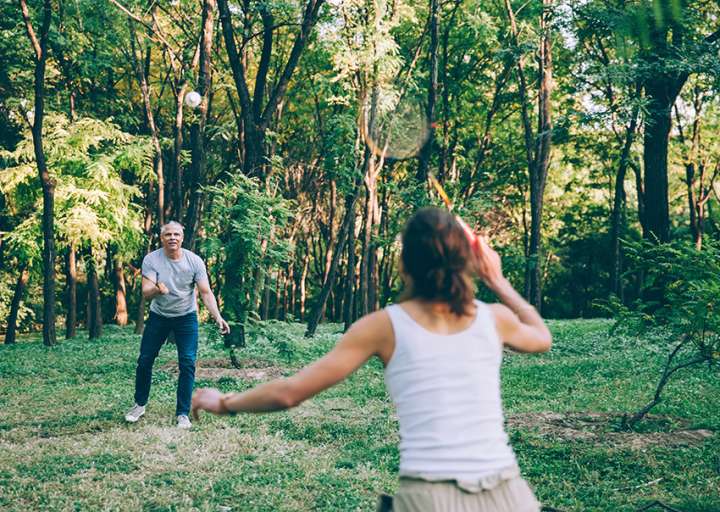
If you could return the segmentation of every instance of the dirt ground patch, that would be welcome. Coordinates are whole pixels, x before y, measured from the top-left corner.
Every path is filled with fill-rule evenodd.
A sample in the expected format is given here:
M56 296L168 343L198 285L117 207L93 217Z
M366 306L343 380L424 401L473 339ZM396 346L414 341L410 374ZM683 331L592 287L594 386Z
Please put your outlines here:
M196 370L195 375L196 379L216 380L225 377L241 380L260 381L272 379L287 375L291 370L273 365L267 361L259 359L248 358L239 360L241 369L233 367L229 358L223 359L201 359L196 362ZM170 361L159 368L161 370L171 374L178 374L177 361Z
M704 429L691 430L683 428L688 424L680 420L673 420L660 416L648 416L646 420L662 425L679 425L674 428L668 427L662 431L646 432L626 432L616 431L615 427L619 422L619 415L604 413L557 413L544 412L516 414L509 417L507 423L509 430L531 430L543 436L576 441L594 441L613 445L620 448L641 449L651 446L678 446L699 444L716 434L712 431Z

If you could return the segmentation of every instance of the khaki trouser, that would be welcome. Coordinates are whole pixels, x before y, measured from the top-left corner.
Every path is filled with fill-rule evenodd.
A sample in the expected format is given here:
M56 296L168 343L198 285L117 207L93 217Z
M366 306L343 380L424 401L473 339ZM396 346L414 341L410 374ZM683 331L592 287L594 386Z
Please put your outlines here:
M528 484L519 475L506 479L499 479L490 489L485 486L480 486L470 489L466 486L450 480L436 481L428 481L420 479L401 477L399 490L392 500L392 508L387 508L390 501L386 499L384 505L380 504L377 510L390 510L394 512L539 512L540 506Z

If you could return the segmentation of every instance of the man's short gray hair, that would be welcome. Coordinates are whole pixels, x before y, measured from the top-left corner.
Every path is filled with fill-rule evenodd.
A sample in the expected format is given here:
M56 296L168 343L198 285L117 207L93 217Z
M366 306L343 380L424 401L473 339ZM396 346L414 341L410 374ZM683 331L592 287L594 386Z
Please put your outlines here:
M172 227L177 228L184 234L184 229L183 225L176 221L170 221L165 224L161 226L160 233L160 235L163 235L168 228Z

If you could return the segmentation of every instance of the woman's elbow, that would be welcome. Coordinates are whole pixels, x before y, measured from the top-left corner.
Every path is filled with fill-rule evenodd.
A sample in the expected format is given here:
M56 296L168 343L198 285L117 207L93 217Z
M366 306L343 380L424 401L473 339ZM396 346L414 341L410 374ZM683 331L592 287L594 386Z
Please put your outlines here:
M297 387L293 385L293 383L287 379L284 379L276 391L274 400L280 410L290 409L299 406L305 399L305 398Z

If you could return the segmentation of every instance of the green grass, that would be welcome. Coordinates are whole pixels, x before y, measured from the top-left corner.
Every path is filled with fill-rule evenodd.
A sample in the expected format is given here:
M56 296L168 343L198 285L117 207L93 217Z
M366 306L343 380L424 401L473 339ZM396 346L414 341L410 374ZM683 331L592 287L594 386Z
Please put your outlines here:
M125 425L123 415L132 403L132 389L139 339L130 329L107 328L104 338L91 342L81 337L47 350L34 335L13 346L0 346L0 510L196 510L221 511L373 510L377 494L396 490L398 464L397 425L383 385L382 365L373 360L345 382L297 408L284 413L221 418L206 416L188 433L174 428L175 375L158 368L176 359L173 346L165 347L156 363L151 399L146 416L137 425ZM503 398L510 421L509 432L524 474L544 503L561 510L633 511L656 499L687 512L720 511L720 441L716 435L688 443L675 437L678 430L703 429L720 432L720 381L716 370L703 368L681 372L666 389L666 398L637 433L619 433L615 428L622 413L634 411L651 396L665 355L661 341L608 336L609 322L599 320L551 321L556 343L551 353L533 356L507 355L503 368ZM302 338L304 325L267 322L249 332L249 346L239 352L239 357L270 361L290 372L325 352L339 338L339 326L325 324L313 341ZM197 384L231 390L246 389L253 383L226 376L219 379L199 378ZM223 348L208 341L202 333L200 359L226 358ZM547 412L562 415L546 422Z

